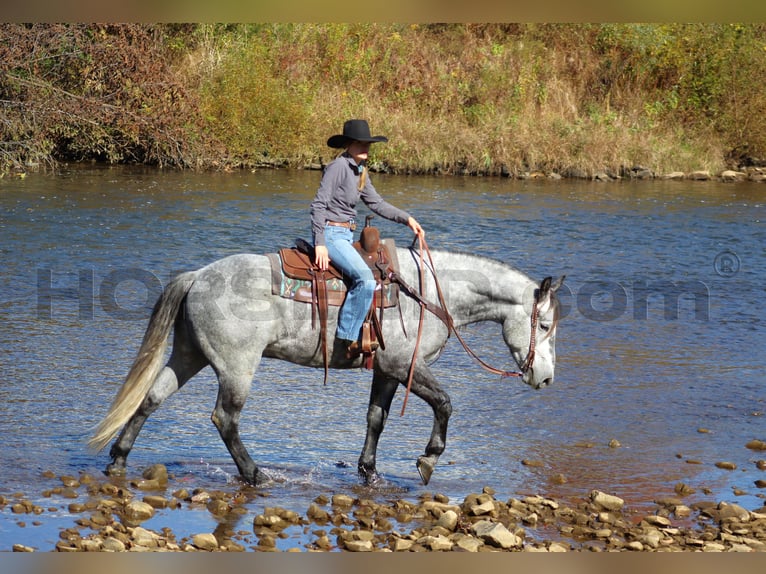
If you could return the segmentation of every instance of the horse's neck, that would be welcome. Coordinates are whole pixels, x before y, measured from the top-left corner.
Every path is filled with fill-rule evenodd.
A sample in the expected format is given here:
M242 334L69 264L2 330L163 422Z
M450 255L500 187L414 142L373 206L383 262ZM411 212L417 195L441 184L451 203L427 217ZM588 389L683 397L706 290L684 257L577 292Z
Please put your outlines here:
M432 252L436 275L445 297L448 309L457 326L483 321L503 322L511 312L522 309L525 294L532 283L531 279L519 271L497 261L476 256L439 251ZM438 301L432 275L428 271L429 297L434 303ZM417 267L413 265L412 287L418 288ZM412 255L408 252L406 257L412 260Z

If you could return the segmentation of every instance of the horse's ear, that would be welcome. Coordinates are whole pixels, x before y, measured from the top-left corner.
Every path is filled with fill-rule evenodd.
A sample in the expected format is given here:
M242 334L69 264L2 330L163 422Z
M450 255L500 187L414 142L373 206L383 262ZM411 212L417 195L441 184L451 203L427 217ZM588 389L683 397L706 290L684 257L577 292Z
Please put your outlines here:
M552 283L551 287L551 291L556 292L557 292L563 283L567 275L563 275L557 279Z
M541 300L547 297L549 291L551 287L552 277L547 277L542 280L539 290L539 299Z

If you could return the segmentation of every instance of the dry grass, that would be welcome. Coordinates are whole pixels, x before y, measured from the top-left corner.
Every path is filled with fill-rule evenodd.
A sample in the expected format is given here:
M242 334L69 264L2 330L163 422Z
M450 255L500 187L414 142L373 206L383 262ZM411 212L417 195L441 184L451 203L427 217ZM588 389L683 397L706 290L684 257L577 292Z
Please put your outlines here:
M330 159L334 153L324 143L350 116L367 118L375 132L389 135L390 143L372 148L377 166L399 173L446 173L513 174L536 170L592 174L643 165L657 172L711 170L766 154L766 36L765 25L609 25L489 25L308 24L148 26L52 28L43 24L30 27L3 25L3 45L17 47L1 54L4 77L0 84L8 119L2 128L5 142L21 139L30 157L91 158L202 167L256 166L264 163L298 166ZM87 58L72 58L39 83L42 71L29 62L56 61L62 32ZM73 121L72 98L51 101L46 93L61 88L89 110L88 121ZM98 60L129 53L132 74L117 62ZM53 108L48 125L34 125L31 118ZM106 94L123 94L120 108L108 108ZM5 162L0 172L24 160L23 154ZM32 48L40 55L37 61L27 57ZM140 38L141 45L127 44L131 36ZM108 91L91 89L106 82ZM20 90L18 77L28 82Z

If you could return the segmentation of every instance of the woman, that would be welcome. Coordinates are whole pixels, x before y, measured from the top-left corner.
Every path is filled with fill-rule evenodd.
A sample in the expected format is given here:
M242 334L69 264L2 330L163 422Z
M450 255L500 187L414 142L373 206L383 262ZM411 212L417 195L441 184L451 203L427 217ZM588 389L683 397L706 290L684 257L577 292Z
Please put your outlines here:
M357 213L355 206L360 198L375 213L387 219L408 225L417 236L422 237L426 234L419 223L406 212L386 202L378 193L372 184L365 166L371 143L389 141L385 136L371 136L368 124L365 120L354 119L344 122L343 133L330 137L327 142L329 147L346 150L326 166L319 188L311 205L312 232L315 249L315 264L322 270L328 269L330 262L341 271L350 283L346 298L339 314L336 335L336 344L347 350L346 357L351 360L361 354L360 333L365 318L373 300L376 283L367 264L352 245Z

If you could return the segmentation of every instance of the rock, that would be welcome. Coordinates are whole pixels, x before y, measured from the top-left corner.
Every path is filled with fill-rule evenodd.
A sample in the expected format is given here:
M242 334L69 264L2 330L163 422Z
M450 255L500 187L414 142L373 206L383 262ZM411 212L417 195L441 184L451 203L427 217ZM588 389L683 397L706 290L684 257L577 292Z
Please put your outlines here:
M663 516L655 515L649 515L644 518L644 521L651 525L656 526L662 528L667 528L671 526L671 521L667 518Z
M720 174L720 178L724 181L738 181L743 179L747 176L744 172L740 172L732 170L725 170Z
M151 506L156 509L160 509L168 507L168 500L161 496L152 495L148 495L143 497L143 501Z
M681 180L685 178L686 177L684 172L676 171L667 174L663 176L663 179L676 180Z
M685 496L696 493L695 489L691 487L684 483L679 482L675 485L674 489L677 494L681 496Z
M231 507L226 501L218 499L213 499L208 502L206 506L209 512L215 516L224 516L231 511Z
M454 545L453 542L446 537L440 535L438 536L426 536L417 540L417 543L422 545L432 551L448 551L452 549Z
M754 439L745 444L746 448L753 450L766 450L766 442L760 440Z
M453 510L448 510L443 512L437 521L437 525L444 528L449 531L454 531L458 523L458 517L457 513Z
M116 538L112 537L106 537L102 543L101 550L107 552L124 552L126 548L125 544L120 540Z
M706 181L711 179L711 175L709 171L703 170L698 170L690 173L688 178L694 181Z
M139 523L149 519L154 515L154 508L150 505L142 501L132 500L125 507L124 515L127 520L134 523Z
M470 508L469 513L474 516L479 516L483 515L490 514L495 510L494 502L490 500L480 504L475 505Z
M678 518L686 518L691 516L692 510L688 506L682 504L676 505L673 510L673 514Z
M210 533L202 533L196 534L192 537L192 544L197 548L204 551L211 551L218 550L219 546L218 542L214 534Z
M337 494L332 496L332 505L339 507L350 507L354 504L354 499L350 496L343 494Z
M741 506L740 505L721 502L718 506L718 518L721 522L734 520L744 522L750 520L750 512Z
M330 514L325 510L315 503L312 503L307 512L307 515L309 519L319 524L323 524L327 523L330 519Z
M601 491L593 490L590 496L592 502L596 505L606 510L614 511L621 510L624 505L624 500L616 496L607 494Z
M490 521L484 520L474 524L471 529L475 536L487 544L497 547L505 549L521 547L523 542L521 538L511 532L502 523L494 523Z
M642 166L635 166L630 169L629 176L633 178L640 179L654 179L654 173L649 169Z
M371 540L345 540L344 543L344 548L351 552L371 552L374 548L373 544Z
M134 545L146 548L155 548L159 545L158 541L159 537L158 535L148 530L141 527L135 527L132 532L131 541Z
M413 540L402 538L395 538L390 544L391 550L395 552L400 552L409 551L414 544Z
M723 461L721 462L716 462L715 465L718 468L728 470L736 470L737 467L735 463Z
M461 550L467 552L478 552L481 547L485 544L480 540L472 536L462 535L455 541L455 545Z
M163 464L155 464L143 470L142 477L148 480L153 480L157 481L160 485L166 486L168 482L168 472L166 466Z

